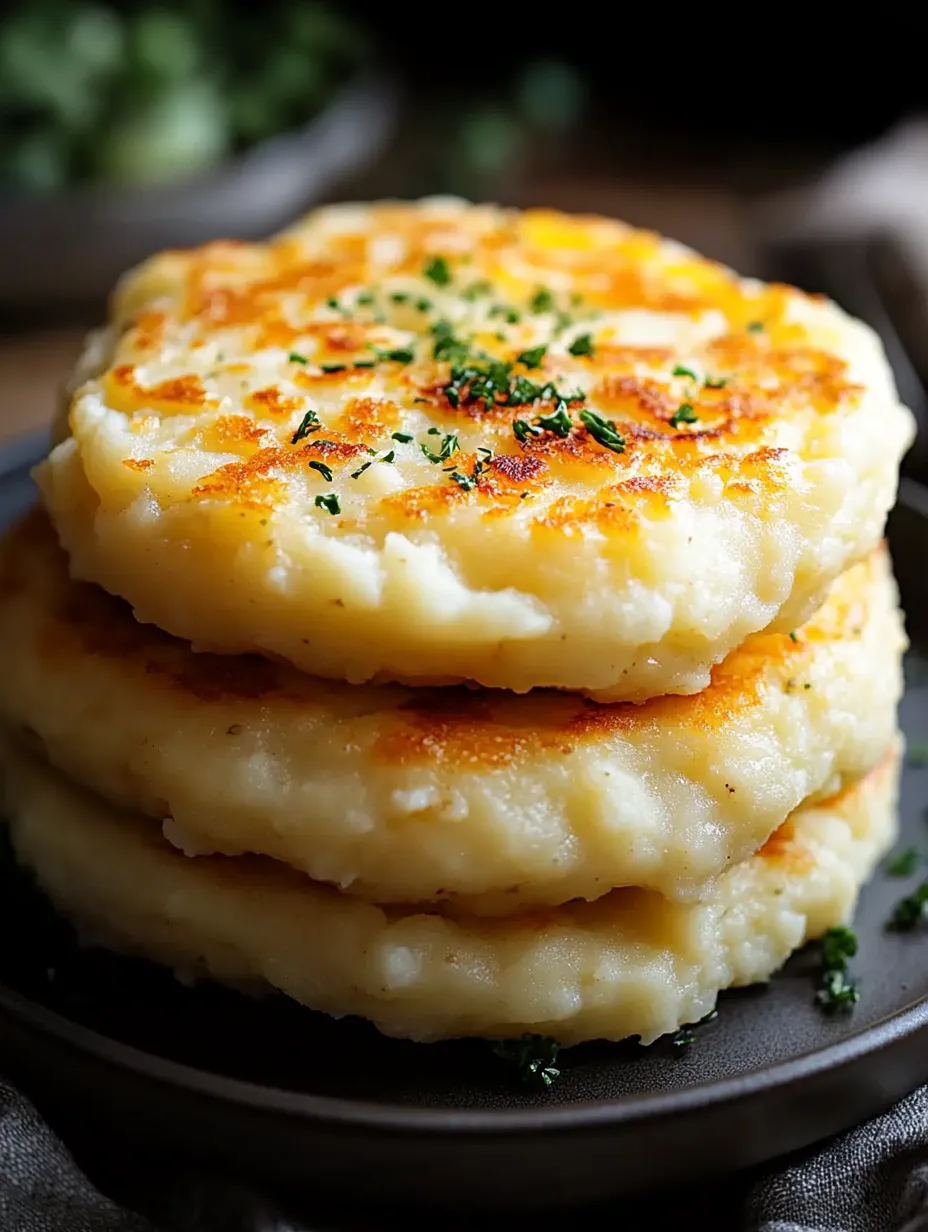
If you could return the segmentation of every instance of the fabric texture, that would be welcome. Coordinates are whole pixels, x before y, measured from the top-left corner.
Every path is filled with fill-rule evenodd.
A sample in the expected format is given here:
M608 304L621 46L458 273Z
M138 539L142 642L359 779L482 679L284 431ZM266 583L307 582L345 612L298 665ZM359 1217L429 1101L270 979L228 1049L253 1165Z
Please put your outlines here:
M621 1213L623 1232L676 1227L682 1232L878 1232L928 1232L928 1086L915 1092L892 1110L757 1181L748 1194L730 1179L691 1196L679 1194L669 1201L650 1199L582 1212L557 1212L531 1217L534 1228L599 1226L605 1217ZM166 1176L137 1159L127 1166L110 1160L110 1185L95 1186L25 1098L0 1079L0 1231L5 1232L361 1232L366 1229L435 1227L436 1216L383 1211L337 1216L326 1210L296 1217L284 1213L273 1200L235 1181L191 1175L178 1170ZM469 1214L462 1223L452 1213L442 1218L443 1227L497 1227L495 1220ZM114 1185L121 1191L119 1203L102 1192ZM512 1213L501 1217L500 1227L514 1227Z

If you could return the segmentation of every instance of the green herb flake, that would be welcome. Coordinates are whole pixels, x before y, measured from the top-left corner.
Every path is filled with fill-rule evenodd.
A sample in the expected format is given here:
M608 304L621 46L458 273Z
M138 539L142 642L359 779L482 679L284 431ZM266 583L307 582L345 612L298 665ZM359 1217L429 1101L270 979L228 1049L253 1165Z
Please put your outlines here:
M412 363L415 357L413 351L407 348L385 349L374 346L373 349L378 359L405 364Z
M731 378L721 377L711 377L707 376L704 382L704 386L709 389L723 389L728 383Z
M297 352L290 352L288 358L288 362L301 364L304 365L308 364L308 358Z
M521 363L530 369L535 369L541 367L547 351L547 345L541 345L520 353L517 358L517 362Z
M495 1041L492 1046L494 1053L515 1068L521 1081L533 1085L541 1085L548 1089L560 1075L560 1070L555 1066L561 1046L554 1040L545 1036L526 1034L520 1039Z
M317 460L311 460L308 465L312 469L318 472L327 482L331 482L333 478L333 471L324 463Z
M365 471L371 467L373 463L369 460L362 464L363 465L354 472L351 473L350 478L354 480L358 479Z
M585 409L580 411L579 417L581 422L593 439L608 449L618 454L624 453L626 441L617 430L614 422L606 419L597 412Z
M472 491L477 485L476 477L465 474L455 469L449 472L450 478L460 486L465 491Z
M324 509L331 515L337 515L341 512L339 499L337 493L317 494L314 502L315 506Z
M530 302L530 308L532 312L538 314L552 311L554 307L554 298L549 289L541 287L535 294Z
M331 374L346 371L348 366L344 364L321 364L320 366L322 371L327 374Z
M370 293L361 293L356 298L356 304L359 306L368 306L374 303L374 296Z
M398 431L391 434L391 439L392 439L404 444L410 442L414 439L412 434Z
M693 370L681 365L676 365L672 371L672 375L676 377L686 377L694 381L699 380L696 374Z
M765 325L760 321L750 321L746 327L747 331L751 333L759 333L764 331Z
M859 1001L859 990L844 970L833 969L823 972L821 985L816 994L816 1001L826 1013L848 1012Z
M404 304L408 302L410 297L408 293L402 292L394 292L390 294L390 300L396 304Z
M537 418L538 427L551 432L562 439L570 435L573 425L565 402L561 401L554 412L549 415L542 415Z
M393 463L395 460L395 451L391 449L389 452L379 459L380 462L387 463Z
M524 443L531 436L537 436L542 434L543 429L539 426L535 426L524 420L515 420L512 425L513 431L516 438L520 443Z
M438 322L432 327L431 332L435 340L433 348L433 358L439 361L449 362L454 365L464 364L469 356L469 347L467 343L457 338L450 322L443 320Z
M692 1046L696 1041L696 1035L690 1027L682 1027L675 1032L671 1038L671 1046L676 1054L682 1054Z
M896 903L888 924L889 929L896 931L912 931L928 918L928 881L923 881L912 894L903 898Z
M592 336L589 332L577 336L568 348L569 353L575 357L590 357L594 355L594 345Z
M857 935L845 925L828 929L821 941L822 979L815 997L817 1003L826 1013L847 1012L859 1001L859 993L855 983L847 971L847 961L858 953Z
M375 361L363 360L365 361L354 361L351 366L355 369L373 369L376 365Z
M433 306L431 301L426 298L419 298L415 304L415 308L422 313L426 313L430 311Z
M303 417L298 427L291 438L291 444L296 444L307 437L312 433L319 430L322 426L314 410L309 410Z
M799 643L799 637L795 631L790 631L788 635L790 639L793 643Z
M448 286L452 280L451 271L445 258L441 256L435 256L426 263L423 270L424 276L440 287Z
M921 858L917 848L911 847L894 854L886 864L885 871L891 877L906 877L912 875L919 866Z
M334 297L330 297L326 302L328 308L341 311L338 300Z
M462 298L467 301L472 302L483 296L491 294L493 289L492 285L489 281L484 279L474 283L462 291Z
M421 443L420 448L422 452L432 463L437 464L448 459L459 450L459 443L456 434L451 433L444 436L441 441L438 453L434 453L426 444Z
M691 403L682 403L670 418L670 423L672 427L677 428L682 424L692 424L698 422L698 417Z

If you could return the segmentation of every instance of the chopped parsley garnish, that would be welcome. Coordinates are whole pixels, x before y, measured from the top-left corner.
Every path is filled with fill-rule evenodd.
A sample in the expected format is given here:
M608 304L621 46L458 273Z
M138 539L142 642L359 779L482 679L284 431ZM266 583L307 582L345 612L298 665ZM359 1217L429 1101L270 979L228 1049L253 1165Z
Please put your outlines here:
M452 366L450 383L444 387L443 392L452 407L456 408L462 405L473 405L482 401L487 411L497 404L512 406L528 405L538 400L560 399L566 401L581 400L585 397L582 391L563 393L551 380L540 385L523 375L512 376L512 364L501 361L491 361L484 367L473 364Z
M354 361L351 366L355 369L371 369L376 366L375 361L363 360L365 361Z
M524 364L528 368L533 369L538 368L542 365L547 349L547 345L541 345L520 353L517 358L517 362Z
M713 1008L701 1019L694 1023L686 1024L680 1028L671 1036L670 1045L676 1055L681 1056L698 1040L694 1029L709 1023L718 1017L718 1010Z
M329 514L334 515L340 513L340 503L337 493L318 494L314 500L315 507L324 508Z
M432 463L436 464L449 459L459 448L459 443L456 434L451 433L443 437L437 454L430 450L427 444L420 443L421 451Z
M554 307L554 298L551 292L546 288L539 288L530 302L530 308L533 313L543 313L551 311Z
M747 324L746 328L748 332L755 333L763 332L764 328L763 322L759 321L752 321Z
M297 363L305 365L308 363L308 358L297 352L289 352L288 361L292 363Z
M472 491L477 485L476 476L471 476L455 469L449 472L450 478L454 481L465 491Z
M558 404L554 412L548 415L542 415L537 418L537 423L540 428L551 432L559 437L564 438L570 434L573 426L566 403L562 400Z
M928 741L924 740L910 742L907 746L905 757L906 763L913 768L921 768L928 767Z
M513 431L518 441L525 442L530 435L540 436L543 430L539 426L535 426L524 420L515 420L513 423Z
M724 377L720 378L706 376L704 383L705 387L711 389L723 389L728 383L730 378Z
M507 324L517 324L521 319L521 315L517 309L509 305L499 303L493 305L490 309L488 314L490 318L503 317Z
M691 424L698 422L698 417L693 407L690 403L682 403L670 418L671 427L678 428L682 423Z
M489 281L484 279L474 283L462 291L462 298L471 302L482 296L491 294L493 289L492 285Z
M338 301L336 297L330 297L327 301L327 306L332 309L340 310L340 306Z
M414 439L412 434L398 431L391 434L391 438L401 443L409 443Z
M424 313L430 311L433 306L431 301L426 298L421 298L416 301L415 307L418 311Z
M886 865L885 872L891 877L906 877L912 875L918 868L921 858L917 848L908 848L892 856Z
M368 460L354 472L349 475L352 480L357 479L368 469L373 465L372 461Z
M555 1065L561 1046L554 1040L545 1036L526 1034L521 1039L496 1041L492 1046L496 1055L515 1067L521 1080L526 1083L542 1085L548 1089L561 1072Z
M406 348L390 349L383 349L376 346L372 348L379 359L384 360L391 361L403 364L411 363L415 359L413 351Z
M557 405L555 411L548 415L540 415L533 424L523 420L515 420L512 425L514 434L519 441L524 443L530 435L535 436L541 435L543 431L549 431L561 438L566 438L570 433L573 427L566 402L562 399Z
M793 643L799 643L799 637L795 631L790 631L788 635L790 639Z
M343 364L321 364L320 367L323 372L329 374L345 371L347 369L347 365Z
M359 294L356 298L356 304L360 306L370 306L374 301L374 296L370 293L364 292L366 293Z
M324 463L317 460L311 460L308 465L312 469L318 472L326 481L331 482L333 478L333 471Z
M594 347L592 335L588 332L577 336L568 348L569 353L575 357L591 357L594 353Z
M858 945L856 934L845 925L828 929L821 941L822 976L821 985L816 994L816 1001L824 1011L831 1013L850 1010L858 1001L859 993L855 983L847 971L847 960L857 955Z
M687 1049L696 1042L696 1035L690 1027L682 1027L674 1033L671 1039L671 1046L675 1052L681 1053Z
M291 444L296 444L313 432L318 431L322 426L314 410L307 411L293 435L291 439Z
M682 376L686 377L694 381L698 380L697 374L685 366L677 365L672 369L672 375L677 377Z
M393 463L395 460L395 451L391 449L390 451L377 461L385 463Z
M606 419L597 412L590 410L581 410L579 415L580 421L594 439L600 444L614 452L621 454L625 449L625 440L617 430L613 421Z
M452 279L451 271L445 258L441 256L435 256L426 263L423 272L426 277L438 286L443 287L449 285Z
M400 304L407 303L410 297L408 293L402 292L394 292L390 294L390 299L393 303Z
M455 337L453 327L450 322L444 320L437 322L431 331L435 339L433 350L433 359L459 365L465 363L469 356L469 347L467 343Z
M475 461L473 472L469 475L454 467L445 469L445 473L467 493L477 487L479 477L486 468L487 464L493 455L493 450L486 447L480 447L477 451L478 457Z
M901 899L895 906L887 927L895 931L911 931L928 918L928 881L923 881L912 894Z

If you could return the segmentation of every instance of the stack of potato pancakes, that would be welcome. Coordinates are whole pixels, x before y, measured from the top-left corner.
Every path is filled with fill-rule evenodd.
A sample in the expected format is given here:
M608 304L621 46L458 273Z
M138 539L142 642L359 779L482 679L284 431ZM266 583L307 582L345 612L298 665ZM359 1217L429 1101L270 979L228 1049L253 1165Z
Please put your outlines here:
M36 471L44 506L5 537L0 565L0 672L7 809L16 856L85 938L223 982L281 990L318 1011L365 1016L387 1034L414 1037L551 1035L563 1043L638 1035L646 1042L706 1014L722 988L766 980L799 945L850 917L859 888L894 835L903 629L882 530L913 429L874 334L824 299L738 277L678 245L610 221L431 201L322 209L266 244L220 243L158 255L124 278L71 383L51 454Z

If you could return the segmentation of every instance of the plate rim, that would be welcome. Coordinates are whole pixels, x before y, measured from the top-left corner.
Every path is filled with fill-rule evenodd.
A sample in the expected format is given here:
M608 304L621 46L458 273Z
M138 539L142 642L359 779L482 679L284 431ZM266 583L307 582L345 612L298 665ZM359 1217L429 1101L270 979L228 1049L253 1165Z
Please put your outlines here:
M692 1113L727 1102L733 1103L850 1065L928 1027L928 995L830 1045L716 1081L700 1083L671 1092L619 1097L554 1107L534 1106L518 1109L441 1109L382 1103L295 1091L213 1073L124 1043L74 1021L0 983L0 1013L12 1014L25 1026L106 1064L115 1065L143 1079L165 1084L182 1093L203 1096L253 1111L282 1114L308 1122L336 1124L348 1128L414 1133L441 1131L453 1135L537 1134L625 1125L639 1121L653 1121L669 1114Z

